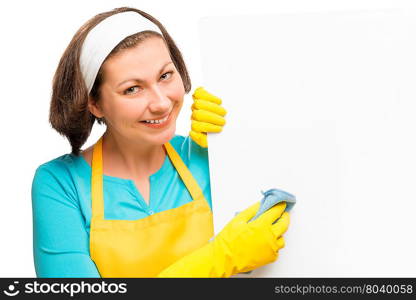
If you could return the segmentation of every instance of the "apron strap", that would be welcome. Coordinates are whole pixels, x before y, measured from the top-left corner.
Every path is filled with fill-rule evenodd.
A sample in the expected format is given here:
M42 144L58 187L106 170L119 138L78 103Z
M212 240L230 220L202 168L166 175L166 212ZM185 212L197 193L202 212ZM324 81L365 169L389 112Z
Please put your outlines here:
M170 143L171 142L164 143L164 145L170 158L181 178L190 193L192 198L196 201L206 201L202 191L199 185L176 151Z
M93 147L92 166L91 192L92 204L92 219L104 219L104 208L103 185L103 170L102 147L102 137L101 137Z
M102 135L93 148L92 165L91 193L92 203L92 219L104 219L104 208L103 185L103 169L102 146ZM202 191L199 185L177 152L169 142L164 144L164 145L170 159L180 176L194 201L206 201Z

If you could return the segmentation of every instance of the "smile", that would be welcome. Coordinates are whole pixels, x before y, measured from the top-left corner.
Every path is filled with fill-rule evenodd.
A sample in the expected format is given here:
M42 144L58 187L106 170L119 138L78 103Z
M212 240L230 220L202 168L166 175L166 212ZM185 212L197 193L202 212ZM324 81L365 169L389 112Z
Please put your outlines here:
M170 122L172 118L171 116L173 115L172 113L173 109L168 115L161 119L155 120L144 120L139 122L141 123L147 127L154 128L159 129L157 128L162 128L168 125Z

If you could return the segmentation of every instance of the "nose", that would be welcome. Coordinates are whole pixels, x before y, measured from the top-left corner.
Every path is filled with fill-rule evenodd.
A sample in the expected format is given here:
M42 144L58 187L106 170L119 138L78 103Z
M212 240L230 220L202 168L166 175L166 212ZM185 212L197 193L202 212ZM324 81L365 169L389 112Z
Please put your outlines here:
M149 109L152 113L159 114L163 114L165 113L170 109L171 105L171 101L164 90L163 90L158 87L153 87L149 95L150 101L149 105Z

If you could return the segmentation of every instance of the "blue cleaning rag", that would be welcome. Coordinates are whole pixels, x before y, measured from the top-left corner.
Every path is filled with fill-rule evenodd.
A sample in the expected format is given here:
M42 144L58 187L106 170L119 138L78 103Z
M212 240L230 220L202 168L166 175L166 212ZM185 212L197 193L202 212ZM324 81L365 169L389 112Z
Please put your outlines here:
M265 192L261 191L264 197L261 201L259 209L254 217L248 221L252 221L256 219L266 211L278 203L285 201L287 202L287 207L286 205L285 211L289 211L292 209L296 202L296 197L293 195L285 191L274 188L275 189L270 189ZM236 215L240 212L236 212L235 215ZM273 224L277 221L278 220L276 220Z
M264 196L262 200L261 199L260 207L256 214L250 221L252 221L256 219L262 214L269 209L278 203L285 201L287 202L287 207L286 205L285 211L289 211L292 209L296 202L296 200L295 196L289 193L282 190L276 189L270 189L265 192L261 191L261 192ZM277 220L273 223L274 224Z

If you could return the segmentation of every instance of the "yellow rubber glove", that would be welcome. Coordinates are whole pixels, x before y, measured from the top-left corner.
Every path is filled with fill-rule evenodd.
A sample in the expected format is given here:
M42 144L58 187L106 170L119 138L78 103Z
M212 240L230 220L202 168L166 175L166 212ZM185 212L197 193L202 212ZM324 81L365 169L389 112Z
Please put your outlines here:
M204 148L208 147L207 136L207 132L221 132L222 128L225 124L225 120L226 110L221 106L222 100L206 91L203 87L198 87L192 96L193 100L191 120L191 130L189 134L192 139L199 145Z
M279 203L265 212L256 220L248 222L255 214L261 205L259 201L233 218L211 242L180 259L162 271L157 277L229 277L238 273L250 271L274 261L278 258L278 250L284 247L285 243L282 235L288 229L290 218L288 212L283 212L286 207L286 202ZM279 220L275 224L271 224L277 219Z

